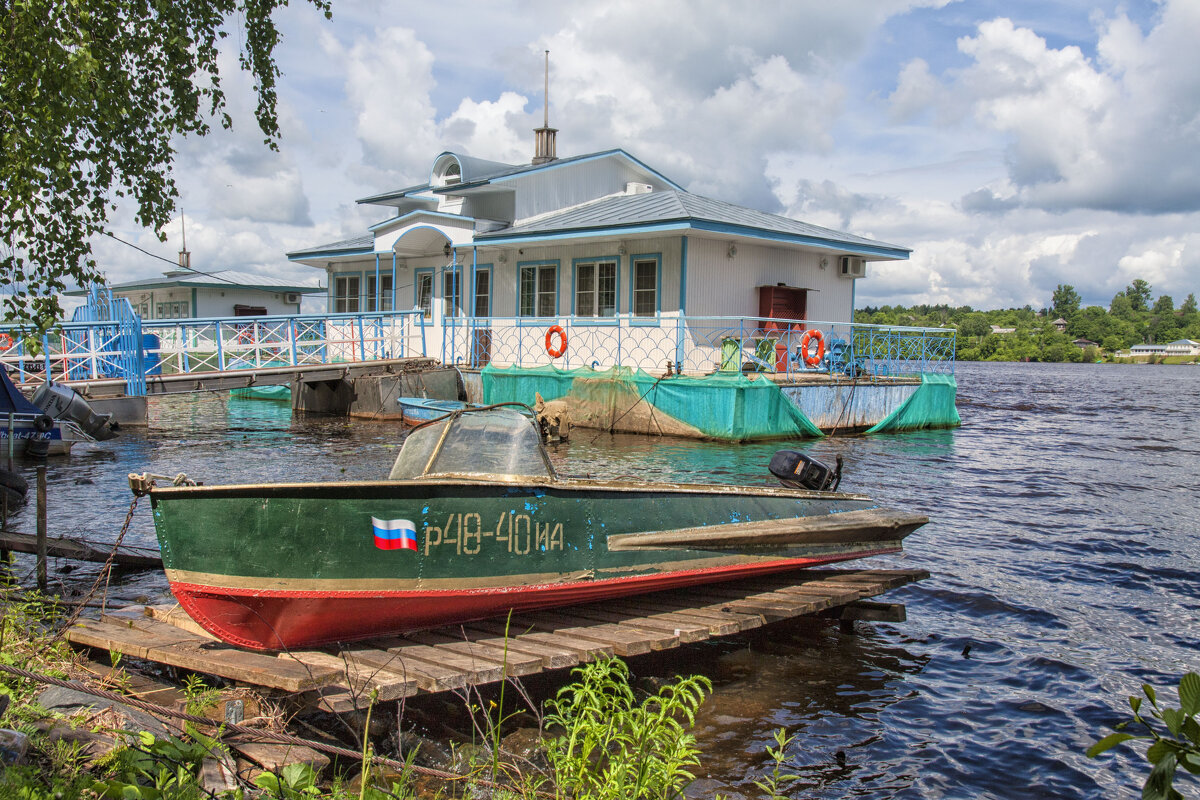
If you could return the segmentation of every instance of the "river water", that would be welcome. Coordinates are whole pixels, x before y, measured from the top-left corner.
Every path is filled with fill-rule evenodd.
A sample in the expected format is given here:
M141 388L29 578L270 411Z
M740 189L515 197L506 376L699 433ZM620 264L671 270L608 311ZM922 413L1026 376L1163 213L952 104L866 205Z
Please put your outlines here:
M785 791L796 798L1137 798L1147 765L1131 749L1088 760L1084 750L1128 709L1125 699L1144 683L1173 687L1182 673L1199 668L1200 567L1200 369L1186 366L1112 365L959 364L961 429L825 439L799 446L820 459L846 458L845 490L867 493L894 507L927 513L933 521L907 539L903 555L859 561L864 567L927 568L932 578L886 595L908 606L907 623L858 623L852 633L808 622L787 624L632 662L640 677L703 673L716 683L696 726L703 761L689 795L760 796L752 782L770 769L766 749L778 727L793 735L784 771L800 776ZM181 471L206 482L381 478L394 458L401 429L397 423L292 417L285 405L213 395L152 399L150 427L49 462L51 533L111 542L130 505L125 473L144 470L171 475ZM577 432L570 443L556 446L552 457L564 473L771 484L765 464L782 443L732 445ZM114 601L163 601L168 590L160 573L118 575L108 593ZM148 508L137 509L126 542L154 547ZM94 567L53 576L68 592L89 586ZM14 527L33 530L29 511Z

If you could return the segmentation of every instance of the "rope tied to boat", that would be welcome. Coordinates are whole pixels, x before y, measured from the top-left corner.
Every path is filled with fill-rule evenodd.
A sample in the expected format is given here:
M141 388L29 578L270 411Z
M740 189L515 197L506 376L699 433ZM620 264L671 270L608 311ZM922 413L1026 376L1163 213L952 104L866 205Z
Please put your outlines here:
M186 473L181 472L173 476L156 474L149 472L142 473L128 473L128 479L130 488L136 498L147 495L156 485L158 480L170 481L172 486L194 486L201 485L197 481L190 479Z

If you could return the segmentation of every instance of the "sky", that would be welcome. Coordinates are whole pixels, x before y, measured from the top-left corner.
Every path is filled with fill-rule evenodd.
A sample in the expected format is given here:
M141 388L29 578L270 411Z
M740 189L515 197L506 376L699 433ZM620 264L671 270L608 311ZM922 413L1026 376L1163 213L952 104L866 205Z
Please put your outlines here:
M940 303L978 307L1047 306L1057 284L1073 284L1086 304L1103 305L1137 277L1179 302L1200 284L1200 0L1122 2L1063 0L783 0L779 2L686 0L427 2L334 0L332 21L301 0L280 11L279 151L268 151L254 122L252 86L237 70L237 35L221 56L234 129L179 141L175 172L193 267L207 271L234 269L315 283L322 272L288 262L284 253L362 234L391 209L356 205L355 199L427 181L435 156L446 150L513 164L529 162L543 113L543 52L550 50L549 112L560 157L620 147L692 192L911 248L910 260L871 266L856 290L857 305ZM98 261L112 282L156 276L168 265L110 239L95 242ZM121 238L173 261L180 246L180 219L168 225L166 244L133 223L132 209L121 208L113 229Z

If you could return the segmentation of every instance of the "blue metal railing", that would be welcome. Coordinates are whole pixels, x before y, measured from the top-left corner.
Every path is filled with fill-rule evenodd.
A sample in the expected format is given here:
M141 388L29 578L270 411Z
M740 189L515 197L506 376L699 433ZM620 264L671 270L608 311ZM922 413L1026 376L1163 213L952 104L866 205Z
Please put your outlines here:
M481 367L489 363L506 366L541 366L609 368L616 366L651 370L670 369L691 374L750 371L796 374L817 372L879 378L955 372L955 329L884 326L863 324L733 317L672 317L644 318L623 316L610 318L448 318L443 321L445 361L461 366ZM562 328L569 346L561 358L552 358L546 350L545 335L553 325Z
M87 305L77 310L73 319L42 339L42 354L36 357L28 353L20 330L0 331L0 359L21 382L47 377L62 381L124 379L128 395L146 395L146 375L191 373L376 360L425 355L425 318L417 311L162 320L141 321L126 299L113 299L108 289L90 291Z

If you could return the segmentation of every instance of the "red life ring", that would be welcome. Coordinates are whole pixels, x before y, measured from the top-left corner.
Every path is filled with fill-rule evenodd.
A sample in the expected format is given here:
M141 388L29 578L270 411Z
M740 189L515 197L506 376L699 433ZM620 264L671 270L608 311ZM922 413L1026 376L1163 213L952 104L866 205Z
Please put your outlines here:
M822 332L818 330L813 329L805 331L800 340L800 352L805 364L811 367L815 367L819 364L825 353L825 345ZM809 355L809 344L814 338L818 344L815 355Z
M13 338L7 333L0 333L0 350L7 350L11 348L13 344Z
M568 338L566 333L561 326L555 325L548 329L545 338L545 348L548 354L553 358L558 358L566 353L568 344ZM560 339L559 346L556 348L552 346L552 338L556 333Z

